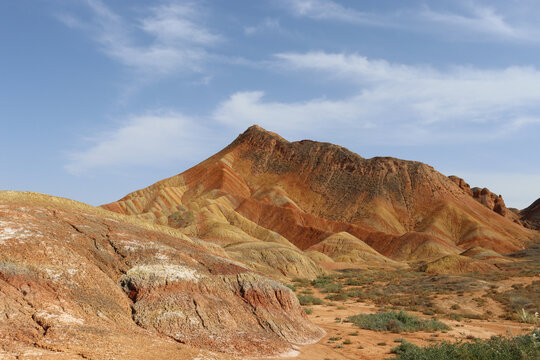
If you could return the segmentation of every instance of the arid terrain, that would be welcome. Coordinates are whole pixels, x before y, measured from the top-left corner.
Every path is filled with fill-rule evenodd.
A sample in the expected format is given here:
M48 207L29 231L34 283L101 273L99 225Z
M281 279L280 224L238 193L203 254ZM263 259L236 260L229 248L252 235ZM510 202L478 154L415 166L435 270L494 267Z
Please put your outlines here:
M33 193L0 191L0 359L263 359L276 358L319 359L380 359L396 357L395 346L410 343L424 347L443 342L469 342L528 334L540 325L540 199L521 211L507 208L502 197L485 188L471 188L463 178L443 175L425 163L389 158L364 158L340 146L306 140L292 143L273 133L253 125L219 153L188 170L97 208L71 200Z

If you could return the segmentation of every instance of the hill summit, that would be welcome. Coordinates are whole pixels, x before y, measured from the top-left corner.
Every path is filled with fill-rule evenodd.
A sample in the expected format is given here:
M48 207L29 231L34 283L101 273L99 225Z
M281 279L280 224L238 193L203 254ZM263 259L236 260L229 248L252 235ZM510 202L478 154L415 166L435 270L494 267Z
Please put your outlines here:
M325 262L355 259L359 262L392 265L422 261L432 261L447 255L457 255L476 245L501 254L519 251L533 237L533 233L507 214L502 198L494 198L491 208L477 198L453 177L449 178L424 163L387 157L364 158L341 146L307 140L289 142L277 134L255 125L249 128L222 151L184 172L127 195L121 200L102 206L106 209L177 229L189 235L219 244L230 254L260 270L279 276L313 276L321 271L320 265ZM346 248L356 252L348 257ZM360 250L372 256L359 256ZM331 241L334 246L323 246Z

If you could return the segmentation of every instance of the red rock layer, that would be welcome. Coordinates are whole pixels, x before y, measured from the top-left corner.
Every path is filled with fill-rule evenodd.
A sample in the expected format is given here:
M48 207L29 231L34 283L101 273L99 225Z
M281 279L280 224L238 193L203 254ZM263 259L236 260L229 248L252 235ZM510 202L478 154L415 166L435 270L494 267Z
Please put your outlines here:
M308 321L294 294L286 287L259 274L224 256L223 250L182 236L171 236L147 226L138 226L125 217L86 206L73 207L70 201L40 197L40 202L34 203L34 197L11 192L7 202L0 191L0 329L0 354L10 354L24 358L26 353L43 359L54 353L59 358L125 359L190 358L213 351L224 353L219 358L230 358L225 354L275 355L291 350L291 344L315 341L322 337L322 331ZM69 203L58 207L58 201Z
M104 208L125 214L134 215L157 222L182 227L182 222L172 222L167 219L181 207L197 213L211 200L226 199L234 211L264 228L277 232L299 248L306 249L334 233L348 232L371 246L381 254L406 260L424 260L453 253L457 254L469 247L477 245L505 254L522 248L534 234L500 213L506 212L502 198L480 193L489 209L471 196L473 192L464 181L456 182L422 163L385 157L365 159L341 146L310 141L289 142L275 134L254 125L222 151L185 172L128 195L119 201L104 206Z

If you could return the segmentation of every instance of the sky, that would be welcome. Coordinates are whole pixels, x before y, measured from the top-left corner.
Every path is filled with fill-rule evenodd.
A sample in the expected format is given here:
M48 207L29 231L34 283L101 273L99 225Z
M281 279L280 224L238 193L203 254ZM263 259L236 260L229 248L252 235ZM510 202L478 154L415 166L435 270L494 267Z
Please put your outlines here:
M504 198L508 207L525 208L540 196L540 3L532 0L481 1L477 0L413 0L407 1L283 0L143 1L107 0L21 0L0 2L0 136L0 189L41 192L97 205L115 201L130 192L184 171L225 147L249 126L258 124L292 141L309 139L340 144L366 158L386 156L425 162L444 174L461 176L472 186L487 187Z

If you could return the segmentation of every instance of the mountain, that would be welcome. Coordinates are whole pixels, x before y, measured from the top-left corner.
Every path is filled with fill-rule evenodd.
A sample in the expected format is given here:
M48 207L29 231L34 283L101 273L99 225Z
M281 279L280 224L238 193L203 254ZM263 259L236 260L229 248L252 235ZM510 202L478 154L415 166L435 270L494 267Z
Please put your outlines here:
M501 199L488 197L484 203L473 197L474 193L423 163L386 157L364 158L341 146L307 140L290 142L278 135L253 125L223 150L187 171L134 192L115 202L102 206L106 209L177 229L188 235L221 245L229 255L273 276L313 276L321 271L318 253L333 261L365 261L394 266L397 262L406 263L433 261L447 255L457 255L470 248L477 246L503 254L521 250L534 234L509 215ZM267 255L261 255L262 248Z
M535 201L528 207L520 212L521 219L526 225L532 229L540 230L540 198Z
M265 356L289 353L292 345L313 342L321 338L325 332L309 322L295 295L290 289L251 270L229 257L220 246L190 238L175 230L73 201L34 193L0 192L0 358L51 359L178 359L215 358L215 351L220 351L219 359L235 359L240 355Z

